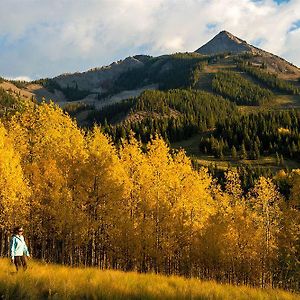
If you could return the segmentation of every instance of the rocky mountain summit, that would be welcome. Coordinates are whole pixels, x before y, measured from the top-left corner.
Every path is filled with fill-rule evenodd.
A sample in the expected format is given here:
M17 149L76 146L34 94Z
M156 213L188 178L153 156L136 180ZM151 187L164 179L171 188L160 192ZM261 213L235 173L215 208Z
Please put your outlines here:
M255 53L259 51L258 49L250 45L245 41L224 30L219 33L215 37L195 51L196 52L205 55L210 55L223 53L228 52L235 53L250 52Z
M299 70L297 67L278 56L256 47L239 38L227 31L223 30L204 45L199 48L194 52L204 55L213 55L227 53L236 54L248 54L252 56L248 58L250 62L259 66L264 64L270 71L281 76L287 75L292 78L294 74L296 78L300 75Z

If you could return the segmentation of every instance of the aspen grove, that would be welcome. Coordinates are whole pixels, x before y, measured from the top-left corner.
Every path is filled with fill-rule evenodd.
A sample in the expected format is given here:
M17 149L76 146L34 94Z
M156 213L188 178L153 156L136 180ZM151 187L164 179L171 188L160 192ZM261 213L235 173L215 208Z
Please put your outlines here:
M283 196L271 179L260 177L250 191L242 190L238 173L234 170L227 170L225 184L222 188L205 168L195 169L184 151L172 151L160 137L156 136L146 145L140 143L132 136L116 147L98 126L89 131L81 130L74 121L56 105L43 103L39 105L29 105L20 112L2 120L0 130L0 255L8 255L8 242L13 226L23 225L32 255L42 260L77 266L97 266L103 269L111 268L128 271L149 272L217 280L225 283L244 284L263 287L270 286L299 290L300 275L300 214L299 210L300 171L292 171L285 179L291 187L289 196Z

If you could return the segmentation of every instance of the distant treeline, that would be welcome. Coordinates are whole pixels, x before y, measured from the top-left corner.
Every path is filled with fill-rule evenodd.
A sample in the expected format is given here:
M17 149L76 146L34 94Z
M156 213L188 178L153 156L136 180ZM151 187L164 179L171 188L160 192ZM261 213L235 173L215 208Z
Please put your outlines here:
M199 79L200 73L206 63L207 63L208 57L193 53L179 53L172 55L164 56L153 58L148 58L148 60L144 62L144 66L140 68L131 70L121 74L114 84L114 92L124 90L129 90L149 84L155 83L159 84L159 89L165 90L169 89L193 87Z
M16 98L2 88L0 86L0 104L1 108L10 107L12 107L16 102Z
M7 91L0 87L0 115L2 116L7 114L13 113L17 110L21 110L24 104L24 101L21 99L19 94L12 95L13 92L11 91L13 90Z
M282 155L288 157L299 160L300 158L300 111L282 111L280 112L271 112L243 115L238 117L228 118L224 121L220 121L216 126L216 130L212 136L208 138L201 138L200 143L200 150L204 152L212 153L220 158L223 154L230 154L233 156L238 156L243 159L245 158L256 159L263 155L270 155L274 154L278 156Z
M105 106L99 110L95 110L89 113L88 119L91 124L96 122L97 123L102 125L113 124L125 118L133 108L135 104L138 100L135 98L131 98L109 105Z
M256 181L262 176L267 178L271 178L275 181L277 186L283 195L289 196L290 191L290 187L284 186L286 185L281 185L281 182L277 180L276 175L278 171L273 168L270 168L263 166L247 164L239 164L236 169L236 171L239 175L241 181L241 185L244 191L247 192L254 187ZM207 166L209 172L217 181L224 188L226 184L226 171L233 169L230 165L225 169L220 169L217 163L212 163ZM196 159L192 159L193 164L196 169L200 169L204 166L198 163ZM284 169L284 166L281 167Z
M120 103L105 107L99 111L90 115L90 120L98 122L103 126L103 130L111 136L116 143L119 143L122 138L128 138L132 130L142 142L148 142L153 135L158 134L164 137L167 141L174 142L185 139L195 134L214 128L217 121L224 120L230 115L234 115L237 111L235 104L219 96L201 91L176 89L167 91L146 91L140 97ZM130 122L122 122L116 125L110 124L117 118L123 118L128 115L134 118L135 114L147 111L147 115L141 119L137 119Z
M63 106L64 113L65 112L67 112L70 116L74 117L75 116L79 113L86 110L93 110L96 108L92 105L90 105L83 102L70 102Z
M278 78L278 76L274 74L269 73L260 69L256 67L251 66L251 64L243 63L238 63L238 68L243 71L255 78L268 87L277 91L283 92L295 95L300 93L300 90L295 86L291 83L285 80Z
M257 85L244 78L241 75L228 71L224 72L217 72L212 82L212 86L213 90L223 96L228 98L233 101L239 105L260 105L270 100L273 96L272 92Z
M44 79L40 79L33 82L33 83L40 84L46 88L46 89L52 93L54 93L56 89L62 92L63 92L64 96L70 101L75 101L83 99L91 93L90 91L79 89L77 84L74 86L61 87L55 80L55 79L46 78Z

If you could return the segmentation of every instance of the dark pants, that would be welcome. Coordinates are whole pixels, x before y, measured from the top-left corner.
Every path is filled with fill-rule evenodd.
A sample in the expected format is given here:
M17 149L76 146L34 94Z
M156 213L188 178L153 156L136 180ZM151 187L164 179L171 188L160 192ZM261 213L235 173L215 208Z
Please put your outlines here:
M16 267L17 272L21 266L22 267L23 267L24 272L27 268L27 259L25 255L21 256L15 256L14 259L14 263Z

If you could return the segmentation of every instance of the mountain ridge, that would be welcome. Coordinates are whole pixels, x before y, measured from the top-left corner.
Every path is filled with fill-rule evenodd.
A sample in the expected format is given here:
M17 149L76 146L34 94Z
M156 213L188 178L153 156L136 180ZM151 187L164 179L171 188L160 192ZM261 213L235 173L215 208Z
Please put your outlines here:
M157 57L153 57L148 55L140 55L130 56L122 60L114 62L107 66L97 67L82 72L64 73L54 77L34 81L24 85L24 94L28 94L30 98L35 97L40 102L44 97L47 101L51 99L62 104L71 101L83 101L97 106L99 101L117 94L124 91L133 91L125 94L128 95L136 96L136 88L142 90L148 86L159 85L162 78L166 76L178 76L172 73L176 67L176 61L175 57L184 59L189 55L191 59L196 59L201 60L201 56L208 61L215 60L214 56L231 53L231 61L240 58L255 66L264 68L269 72L285 80L297 80L300 76L300 69L279 56L273 54L249 44L244 40L225 30L223 30L202 46L195 51L191 52L163 55ZM3 83L2 88L11 90L11 86ZM128 84L128 81L134 82L138 80L139 84ZM19 94L19 90L12 88ZM120 85L125 80L126 84ZM180 72L177 69L179 77Z
M222 30L209 41L193 52L203 55L209 56L227 53L230 53L234 55L247 54L247 53L252 55L251 62L259 65L266 64L271 72L278 73L279 76L288 74L291 75L300 76L300 69L283 58L261 49L250 44L226 30ZM143 67L152 56L142 55L135 55L124 58L125 59L114 62L107 66L97 67L81 72L69 73L61 74L52 78L55 81L64 88L78 86L79 89L102 93L106 91L107 87L111 86L118 76L133 69L137 70ZM83 76L92 77L83 83L77 80L80 78L85 78ZM156 57L159 61L170 56L170 54ZM170 66L166 63L163 68L168 69Z

